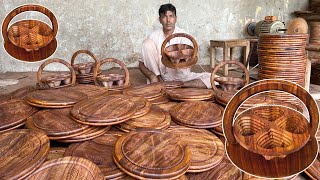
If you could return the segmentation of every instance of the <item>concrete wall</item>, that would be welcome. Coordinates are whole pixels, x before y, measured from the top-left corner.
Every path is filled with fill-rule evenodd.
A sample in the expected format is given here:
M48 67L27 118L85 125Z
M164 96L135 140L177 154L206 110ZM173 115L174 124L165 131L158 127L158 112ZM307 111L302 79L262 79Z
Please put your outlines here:
M136 60L140 55L140 49L143 39L147 37L152 31L161 27L158 18L158 9L161 4L169 2L168 0L33 0L0 0L0 15L1 23L9 12L20 5L31 3L39 4L45 6L53 12L58 20L59 26L59 30L57 36L58 46L56 52L48 58L55 57L70 61L72 54L78 50L83 49L89 49L100 58L112 57L122 60L129 66L136 66ZM209 40L216 39L231 39L244 37L244 27L248 22L253 20L260 21L267 15L273 15L278 16L286 22L293 17L291 13L296 10L307 10L308 0L199 0L195 1L187 0L170 0L171 3L175 5L177 9L178 22L177 25L191 34L197 41L200 49L199 54L199 64L209 64ZM15 59L7 54L3 47L3 39L1 35L0 60L0 72L13 71L36 71L42 62L30 63L25 63ZM28 12L17 16L12 22L26 18L40 19L49 22L42 13ZM52 65L47 69L52 70L60 69L60 66ZM221 59L221 51L216 58ZM239 52L236 56L240 56Z

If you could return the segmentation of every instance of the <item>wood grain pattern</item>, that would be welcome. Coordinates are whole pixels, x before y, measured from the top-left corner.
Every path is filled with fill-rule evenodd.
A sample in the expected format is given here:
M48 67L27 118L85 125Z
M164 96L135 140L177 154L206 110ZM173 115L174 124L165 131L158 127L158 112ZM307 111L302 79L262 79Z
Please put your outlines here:
M223 107L214 103L201 101L185 101L187 102L182 102L175 106L169 111L175 122L182 125L189 127L198 128L210 128L221 125L222 121L222 117L224 109Z
M167 130L171 133L181 138L182 141L187 144L191 152L191 162L189 168L187 172L202 172L207 171L213 168L222 161L225 153L224 146L220 139L210 132L206 130L202 129L195 129L183 127L172 127Z
M161 96L153 99L148 99L148 102L149 100L151 104L156 105L164 104L170 102L170 100L168 96L167 95L163 95L165 96Z
M136 178L165 179L174 179L179 177L186 172L190 164L191 153L187 146L181 142L179 138L167 132L163 131L147 130L149 131L138 131L140 132L133 131L123 136L116 142L114 154L113 155L114 161L118 167L126 173Z
M172 99L177 100L183 100L181 101L190 100L206 100L210 99L214 97L214 91L209 89L188 88L178 88L176 89L170 89L166 90L167 95Z
M165 129L169 127L171 121L171 117L170 114L162 109L155 105L153 105L148 113L143 116L136 118L132 118L129 120L125 122L116 125L120 128L120 129L126 132L127 132L139 129Z
M236 93L238 91L216 91L215 94L216 99L218 103L224 106L226 106L231 99Z
M267 180L264 178L258 177L250 175L246 173L243 173L243 177L242 180ZM294 175L286 178L269 179L272 180L295 180L300 179L296 177L298 177L298 175Z
M132 118L131 119L140 117L145 115L149 112L151 107L151 103L146 99L142 97L135 96L123 95L116 95L119 97L123 97L123 98L131 100L136 106L136 111L134 115L130 117Z
M113 155L114 148L116 141L125 133L117 132L107 132L101 136L88 141L87 141L80 143L74 143L70 145L64 154L64 156L73 156L82 157L92 161L93 162L98 166L104 175L106 179L115 179L123 177L125 175L114 163L112 153Z
M81 142L93 139L98 137L102 135L107 132L110 128L110 126L106 126L104 127L94 127L90 128L90 130L83 133L79 135L64 139L57 140L60 142L69 143L74 143Z
M88 50L77 50L73 55L70 63L72 67L76 70L77 74L77 82L80 83L92 83L94 82L93 75L93 69L98 61L97 57L90 51ZM90 56L94 61L95 62L84 62L76 64L75 65L75 61L76 57L80 54L86 54ZM98 74L100 74L99 71Z
M45 160L48 154L50 146L48 137L43 133L36 131L22 129L14 130L1 134L0 139L0 179L21 179L26 177L40 166Z
M135 114L137 108L134 102L122 96L113 95L111 96L101 96L88 99L80 102L74 106L70 113L73 119L81 123L86 124L100 126L104 126L108 125L117 124L125 121Z
M50 147L49 153L46 159L46 161L52 160L55 159L62 158L67 148L65 147Z
M14 100L3 101L5 102L0 102L0 120L1 118L0 125L0 131L3 131L11 128L16 126L23 125L28 117L29 117L33 114L38 111L38 109L32 106L21 100L16 100L12 99Z
M128 95L135 96L143 97L147 99L150 99L158 97L163 96L165 92L165 89L161 84L157 83L152 83L150 84L135 86L129 88L124 90L123 93Z
M178 88L182 87L184 83L181 81L160 81L162 82L157 82L166 88L167 89L171 89Z
M85 93L88 97L97 96L105 94L107 94L108 90L105 88L98 86L86 84L87 85L83 84L77 84L77 85L69 87L68 88L68 89L73 90L79 92Z
M29 93L26 97L26 101L30 104L34 106L46 108L70 107L77 103L78 102L84 99L87 99L87 95L81 92L75 91L66 87L64 88L56 89L40 90Z
M317 157L317 158L309 168L305 170L306 174L311 178L316 179L320 179L320 158L319 153Z
M178 102L174 102L170 101L170 102L163 104L156 105L166 111L168 111L176 105L178 104Z
M92 162L86 159L79 157L65 157L57 159L47 161L41 165L39 169L38 169L25 179L31 180L34 179L34 180L52 178L50 179L71 180L77 180L81 179L92 180L103 180L104 178L103 174L102 173L98 167Z

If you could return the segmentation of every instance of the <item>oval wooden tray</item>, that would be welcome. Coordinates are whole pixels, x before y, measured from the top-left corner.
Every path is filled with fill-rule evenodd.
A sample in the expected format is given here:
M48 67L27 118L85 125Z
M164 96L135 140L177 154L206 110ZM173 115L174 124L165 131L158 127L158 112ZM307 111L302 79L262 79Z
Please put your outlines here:
M102 135L108 131L111 127L112 126L106 126L104 127L94 127L90 128L90 130L83 133L79 135L64 139L57 140L60 142L67 143L74 143L81 142L93 139L98 137Z
M169 111L175 122L182 125L189 127L196 128L213 128L213 127L221 125L222 121L222 117L224 109L223 107L214 103L201 101L188 101L180 103L179 104L175 106Z
M26 101L30 104L37 107L48 108L57 108L70 107L82 100L87 99L87 95L81 92L77 91L75 91L67 87L65 88L55 89L41 90L35 91L31 93L29 93L26 97Z
M116 179L124 176L125 175L114 163L112 153L113 155L114 148L116 141L125 133L118 132L112 131L114 132L108 132L99 137L95 138L91 140L80 143L74 143L70 145L66 151L65 150L64 156L73 156L82 157L92 161L93 162L98 165L98 166L104 175L106 179Z
M86 159L79 157L65 157L48 161L44 163L35 171L29 176L28 175L27 179L33 180L45 179L49 177L53 179L68 180L77 180L81 179L92 180L103 180L104 178L103 174L102 173L98 167L92 162Z
M153 105L150 110L146 115L136 118L132 118L128 121L118 124L117 125L118 128L126 132L132 131L138 129L164 129L168 128L170 124L171 118L170 114L157 106Z
M167 130L171 133L181 138L181 140L185 142L191 151L192 152L191 157L191 162L189 168L187 172L202 172L207 171L213 168L222 161L225 154L224 145L219 138L210 132L206 130L202 129L195 129L184 127L172 127Z
M135 86L129 88L124 90L123 93L124 94L130 95L133 96L138 96L143 97L147 99L150 99L158 97L163 96L165 92L165 88L162 85L158 83L153 83L155 84L150 84Z
M104 126L109 125L118 124L127 120L128 120L136 113L137 107L134 102L122 96L113 95L111 96L101 96L88 99L80 102L74 106L70 113L73 119L81 123L96 126Z
M170 89L166 90L167 95L172 99L177 100L185 101L186 100L206 100L210 99L214 97L214 91L209 89L188 88L187 88L179 88L175 89Z
M91 85L77 84L77 85L69 87L68 88L68 89L84 93L89 97L96 96L100 95L107 94L108 90L105 88L99 86Z
M38 111L38 109L32 106L31 106L22 100L7 100L9 101L0 102L0 115L1 119L0 124L0 131L3 131L17 126L22 125L25 123L26 119L34 113Z
M1 156L0 167L0 179L23 179L39 167L45 160L48 154L50 146L49 143L49 139L44 133L36 131L23 129L14 130L1 134L0 139L0 152Z
M140 132L133 131L119 138L119 139L116 143L114 153L113 155L114 161L119 168L126 173L136 178L165 179L174 179L183 175L187 170L190 164L191 153L187 146L181 142L179 138L167 132L163 131L147 130L149 131L138 131Z

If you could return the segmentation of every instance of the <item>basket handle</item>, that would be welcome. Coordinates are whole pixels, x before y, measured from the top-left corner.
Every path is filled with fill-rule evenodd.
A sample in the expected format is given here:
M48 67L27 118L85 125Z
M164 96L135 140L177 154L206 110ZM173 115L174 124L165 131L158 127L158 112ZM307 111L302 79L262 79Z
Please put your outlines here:
M249 77L250 79L249 72L245 66L241 63L237 61L233 61L227 60L228 61L224 61L217 65L214 69L211 74L211 84L214 91L217 92L219 91L217 87L214 82L216 81L214 80L216 72L222 67L227 64L233 64L237 65L244 71L245 75L245 82L246 80L245 84L246 86L249 82Z
M232 127L235 113L241 104L248 98L258 93L273 90L283 91L291 94L299 98L305 105L308 110L310 118L310 127L309 131L310 133L310 137L315 137L318 128L319 122L319 112L318 105L312 97L309 92L307 92L304 88L299 85L286 80L276 79L265 79L258 81L254 82L244 87L235 94L226 106L223 117L223 129L226 139L229 143L236 144L237 142L233 134L233 129Z
M98 71L100 68L102 64L110 62L116 63L120 65L123 69L125 71L125 75L124 88L128 87L129 85L129 72L125 64L121 61L117 59L113 58L108 58L101 60L97 62L93 72L93 77L95 85L99 85L98 81L97 80Z
M41 80L43 70L45 67L46 66L51 63L58 62L56 63L61 63L68 67L71 73L71 84L69 85L74 85L76 81L76 74L72 66L67 62L61 59L55 58L54 59L50 59L45 61L45 62L41 64L38 70L37 75L37 81L38 83L41 88L45 88L45 87Z
M23 12L30 11L37 11L42 13L47 16L50 20L52 24L53 37L55 37L57 33L58 29L58 23L56 18L52 12L48 9L44 7L39 5L29 4L30 5L25 5L18 7L10 12L6 17L3 22L2 28L2 32L4 40L4 42L9 42L8 33L7 35L8 26L11 20L17 15Z
M91 58L92 56L92 58L95 62L96 64L98 62L97 58L91 51L87 50L80 50L76 52L75 52L72 57L71 60L71 66L73 67L74 66L74 62L77 56L82 53L88 54Z
M196 41L191 35L184 33L176 33L174 34L173 34L167 37L162 44L161 49L161 56L165 56L165 54L164 50L167 43L172 39L176 37L183 37L187 38L192 41L194 47L194 51L192 57L192 58L196 58L198 53L198 45Z

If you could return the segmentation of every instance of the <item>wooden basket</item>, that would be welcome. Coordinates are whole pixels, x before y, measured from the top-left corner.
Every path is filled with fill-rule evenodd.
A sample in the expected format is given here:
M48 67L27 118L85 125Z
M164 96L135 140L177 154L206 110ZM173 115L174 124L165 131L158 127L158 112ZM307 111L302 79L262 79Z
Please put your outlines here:
M30 62L42 60L48 57L53 54L57 46L57 42L55 38L58 30L58 24L56 19L54 15L51 11L44 7L39 5L34 5L30 4L21 6L11 11L6 17L3 23L2 28L2 32L4 40L5 46L6 51L12 56L17 59ZM49 18L51 22L52 28L47 24L41 21L37 20L22 20L14 23L8 28L10 21L16 16L21 13L27 11L36 11L41 13L45 15Z
M284 177L299 173L310 165L316 157L318 146L315 137L319 122L319 111L316 103L310 94L300 86L289 81L276 79L269 79L255 82L248 85L237 92L229 102L225 110L223 120L223 129L226 139L226 147L227 153L230 159L234 164L247 173L263 177L274 178ZM253 95L270 90L284 91L293 95L300 99L305 105L308 110L310 119L309 121L299 112L288 107L273 105L268 105L250 108L235 117L237 111L239 107L245 100ZM259 162L259 166L251 164L249 162Z
M198 45L194 38L191 36L187 34L183 33L175 33L177 34L173 34L166 38L162 44L161 51L162 58L161 60L164 65L170 68L174 68L175 69L187 67L191 66L197 63L198 57L197 58L198 50ZM166 48L167 43L172 39L177 37L184 37L190 39L192 42L194 47L191 46L186 44L176 44L170 45Z
M74 70L71 65L67 62L61 59L55 58L56 59L51 59L47 60L42 64L40 66L37 73L37 82L41 89L58 88L70 86L75 84L76 79L76 75ZM42 76L43 69L49 64L54 62L63 64L69 68L70 72L70 74L56 74L51 76L43 77Z

